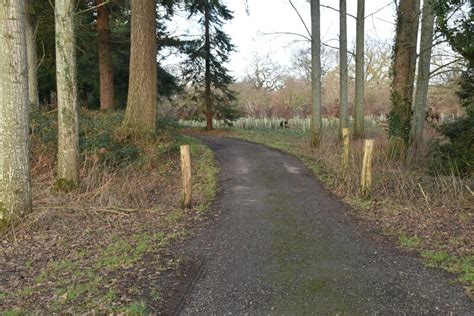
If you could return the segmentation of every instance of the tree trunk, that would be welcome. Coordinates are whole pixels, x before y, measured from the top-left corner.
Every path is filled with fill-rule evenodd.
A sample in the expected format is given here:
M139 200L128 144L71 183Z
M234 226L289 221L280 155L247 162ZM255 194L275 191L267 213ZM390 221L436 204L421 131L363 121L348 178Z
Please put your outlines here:
M210 19L209 8L206 4L205 9L205 55L206 53L205 62L205 98L206 114L205 112L206 118L206 130L213 130L213 116L211 94L211 83L210 60Z
M411 108L414 84L414 79L416 63L417 34L418 28L419 0L401 0L397 9L397 21L392 68L393 78L392 82L391 99L392 107L389 116L389 126L390 148L391 156L396 159L405 159L410 134L412 110Z
M71 0L55 0L56 58L57 97L58 101L58 147L57 184L59 189L69 189L77 185L79 181L79 156L78 105L77 82L74 24L75 6L77 1Z
M434 24L435 16L433 10L432 0L424 0L421 24L421 30L419 62L413 111L412 137L413 143L416 149L423 141L423 135L426 112L426 105L428 92L430 72L430 66L434 29Z
M348 70L347 47L347 27L346 4L346 0L340 0L340 66L340 108L339 115L341 132L343 128L348 128Z
M364 42L365 32L364 28L365 22L365 0L358 0L357 5L356 37L355 80L355 99L354 132L354 138L364 138L364 87L365 83L364 64L364 52L365 40Z
M110 40L109 18L110 12L109 6L106 2L106 0L97 0L96 3L98 5L97 12L97 26L98 38L99 60L100 88L100 110L114 109L114 88L113 73L112 58Z
M129 85L126 114L125 114L124 125L133 136L140 137L146 134L155 134L156 130L157 83L157 64L156 25L156 9L154 0L131 1L131 42L130 65Z
M27 65L27 54L25 28L25 6L23 1L12 0L0 1L0 141L0 224L7 225L17 218L31 211L31 187L30 180L28 118L28 88Z
M321 52L320 29L320 0L311 0L311 28L312 32L311 53L312 59L311 63L312 67L311 76L312 109L311 132L311 146L320 146L322 139L322 131L321 100Z
M26 31L27 53L28 63L28 88L29 101L30 105L34 106L38 106L39 104L38 81L37 76L37 47L36 42L37 22L36 15L34 14L32 6L33 2L32 0L27 0L26 3L25 21Z

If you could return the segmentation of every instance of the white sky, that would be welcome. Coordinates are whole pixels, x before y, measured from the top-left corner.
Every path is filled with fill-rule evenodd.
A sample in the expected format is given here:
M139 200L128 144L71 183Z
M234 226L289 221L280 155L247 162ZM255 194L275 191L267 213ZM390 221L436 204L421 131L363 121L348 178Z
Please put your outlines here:
M231 56L231 60L228 66L234 76L238 79L244 77L254 54L263 55L269 55L272 59L284 66L290 67L292 53L296 48L309 46L309 43L305 42L303 38L289 35L264 35L269 33L280 32L291 32L308 35L298 16L291 6L288 0L248 0L248 14L246 13L246 0L224 0L230 10L234 11L234 19L228 22L224 28L231 38L237 50ZM390 40L394 37L395 9L393 0L366 0L365 15L375 14L366 19L365 29L366 37L373 37L385 40ZM339 13L330 9L321 7L321 40L333 46L338 46L339 23ZM307 0L292 0L305 21L306 25L310 28L310 6ZM355 19L348 16L347 20L348 28L348 45L350 50L355 37ZM357 0L347 0L347 13L356 16ZM321 4L338 8L339 0L321 0ZM183 32L184 19L179 19L175 21L175 30Z

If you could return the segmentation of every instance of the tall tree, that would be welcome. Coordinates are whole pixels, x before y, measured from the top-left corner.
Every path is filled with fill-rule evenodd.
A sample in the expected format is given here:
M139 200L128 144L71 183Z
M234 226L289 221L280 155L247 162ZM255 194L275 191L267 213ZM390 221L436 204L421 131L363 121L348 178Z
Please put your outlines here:
M31 195L29 153L28 117L28 92L27 59L25 28L25 1L7 0L0 2L0 135L0 223L8 224L13 220L31 211Z
M347 23L346 0L340 0L340 7L339 11L340 15L340 49L339 53L340 65L339 69L340 71L340 107L339 112L340 124L340 128L348 128L348 69L347 46Z
M29 96L29 101L32 106L39 106L39 95L38 86L37 69L38 65L37 56L37 50L36 37L38 24L32 0L26 0L26 13L25 11L26 21L25 25L26 29L27 55L28 61L28 74Z
M430 65L433 42L434 26L435 16L433 10L433 0L424 0L423 3L421 26L420 49L418 71L417 75L415 96L413 106L412 140L415 148L423 141L423 135L426 112L426 105L428 92L430 73Z
M312 63L311 80L312 104L311 134L311 146L319 146L322 140L322 130L321 99L321 51L320 28L320 0L311 0L310 4L311 8L311 59Z
M98 38L99 60L100 88L100 110L114 109L114 82L112 60L112 56L110 40L110 30L109 26L110 12L110 7L106 0L96 0L97 7L97 28Z
M233 119L237 118L238 114L233 108L232 102L235 100L235 94L229 87L235 80L228 74L228 70L225 66L229 59L229 54L235 49L229 37L222 29L224 22L233 19L232 13L222 1L216 0L201 0L197 1L189 1L187 7L190 13L190 17L197 15L201 17L199 21L203 30L203 35L191 45L190 54L190 58L185 63L184 77L194 85L194 94L193 98L203 102L204 107L203 111L206 118L206 129L210 130L213 129L213 118L216 117L230 123Z
M354 128L354 137L361 138L364 136L364 88L365 82L364 65L365 29L364 31L365 21L365 0L358 0L357 3L356 37L356 52L355 69L356 67L355 76L355 105Z
M391 71L393 75L391 93L391 110L389 116L389 126L390 148L391 153L394 158L404 158L408 147L410 134L412 111L412 100L416 62L417 37L419 20L418 17L420 4L420 0L400 0L397 10L397 16L396 33L394 47L392 67Z
M131 39L130 70L127 105L124 122L124 126L129 130L130 134L139 137L146 133L155 133L156 129L157 83L157 53L156 30L156 1L152 0L131 1Z
M76 43L74 29L74 20L76 4L76 0L55 0L56 62L56 79L58 103L58 158L57 171L58 187L62 189L68 189L77 185L79 181L79 126L77 91L76 56Z

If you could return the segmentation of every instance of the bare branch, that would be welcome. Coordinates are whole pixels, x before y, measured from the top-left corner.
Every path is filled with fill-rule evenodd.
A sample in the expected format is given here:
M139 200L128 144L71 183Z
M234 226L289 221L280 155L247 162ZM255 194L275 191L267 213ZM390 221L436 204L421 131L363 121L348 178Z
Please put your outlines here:
M77 15L93 10L105 5L109 3L111 1L104 1L104 2L98 5L93 6L82 11L80 11L76 12L76 16Z
M366 16L365 17L366 20L367 18L376 14L381 11L387 7L392 5L392 1L391 1L382 7L371 13Z
M263 33L264 36L273 35L289 35L301 37L310 42L311 42L311 38L299 33L293 32L272 32L270 33Z
M463 60L463 58L458 58L438 67L432 71L430 73L430 78L440 74L443 73L455 71L457 71L452 69L448 70L440 71L443 69L451 65L459 62Z
M341 12L339 10L333 7L326 5L320 4L320 7L326 8L337 12ZM355 19L357 18L355 16L348 13L346 13L346 16L348 16Z
M311 33L308 28L304 20L297 9L294 5L292 1L293 0L288 0L290 4L294 10L297 14L300 20L304 26L310 38L312 37Z

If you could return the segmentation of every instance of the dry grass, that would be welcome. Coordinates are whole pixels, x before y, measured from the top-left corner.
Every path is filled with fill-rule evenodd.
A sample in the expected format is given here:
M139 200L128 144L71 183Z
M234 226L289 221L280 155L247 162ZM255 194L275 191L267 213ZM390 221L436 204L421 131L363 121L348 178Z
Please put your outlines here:
M102 158L113 148L101 147L84 152L80 173L81 181L79 188L69 192L58 191L55 187L55 145L34 138L32 159L33 212L5 233L0 248L0 311L31 313L81 313L93 311L100 314L138 311L157 312L169 297L162 290L179 263L179 257L168 250L170 246L188 235L192 226L205 219L204 212L213 198L216 186L216 172L211 151L197 142L179 135L165 136L139 144L128 144L139 147L141 154L135 161L111 165ZM181 191L179 153L177 149L182 141L190 143L193 160L194 188L193 208L185 210L180 209Z

